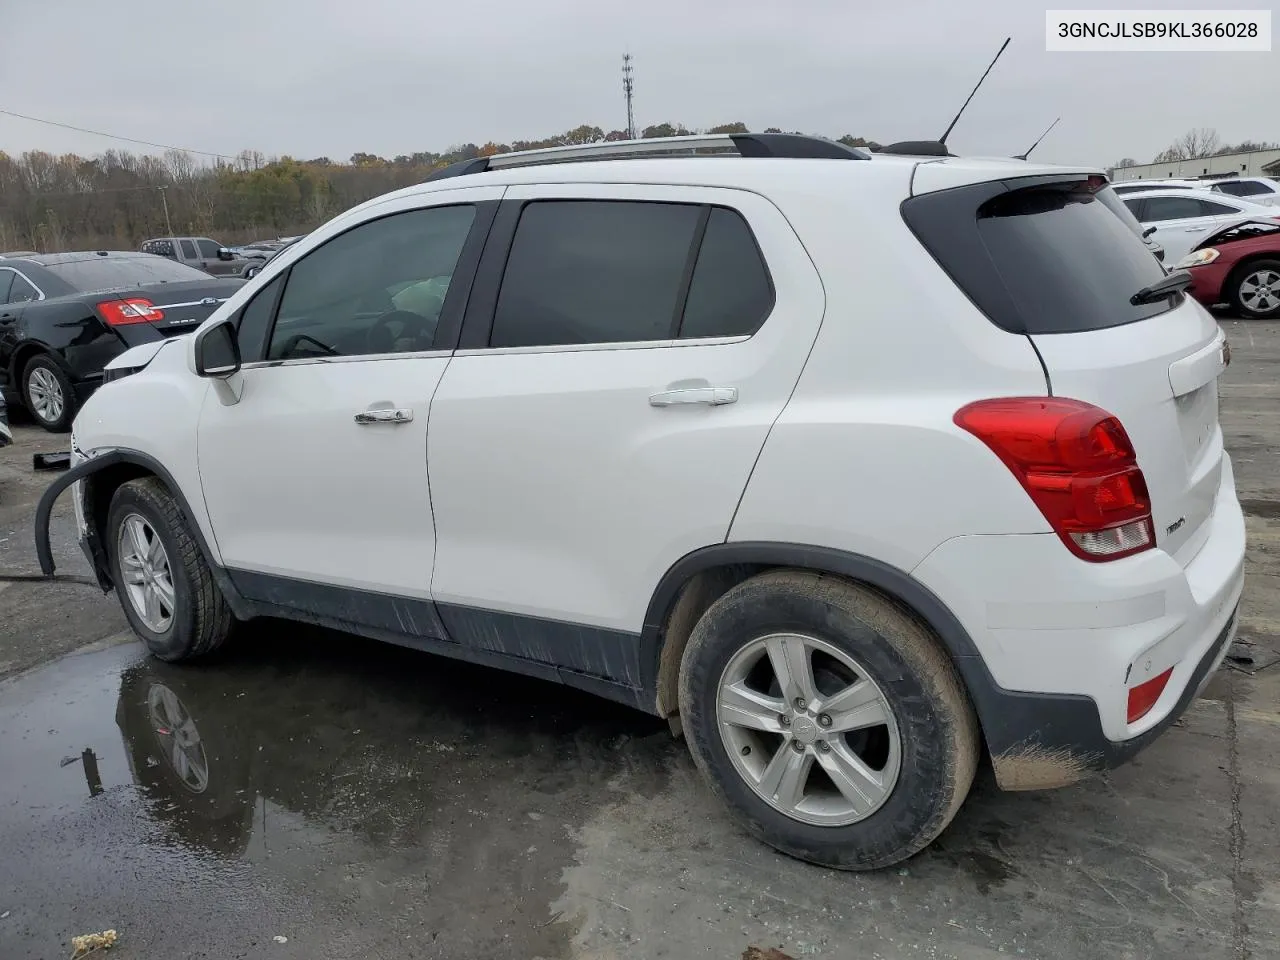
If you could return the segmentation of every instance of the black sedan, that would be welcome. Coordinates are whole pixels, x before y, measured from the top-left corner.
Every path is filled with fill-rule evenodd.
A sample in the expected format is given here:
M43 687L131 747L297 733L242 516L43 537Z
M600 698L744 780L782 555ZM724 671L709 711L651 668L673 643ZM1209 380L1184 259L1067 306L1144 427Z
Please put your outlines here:
M24 256L0 260L0 389L13 405L21 405L47 431L67 431L80 404L101 384L104 365L129 347L191 331L245 282L239 279L217 278L166 258L143 253L98 251Z

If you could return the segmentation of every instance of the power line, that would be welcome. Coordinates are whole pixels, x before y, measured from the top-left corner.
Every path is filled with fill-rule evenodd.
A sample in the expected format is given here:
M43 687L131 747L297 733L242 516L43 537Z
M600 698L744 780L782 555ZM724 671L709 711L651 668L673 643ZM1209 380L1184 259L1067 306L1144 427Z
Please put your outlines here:
M35 122L120 141L194 154L235 162L236 158L216 153L154 142L97 131L61 122L34 117L0 108L0 114Z

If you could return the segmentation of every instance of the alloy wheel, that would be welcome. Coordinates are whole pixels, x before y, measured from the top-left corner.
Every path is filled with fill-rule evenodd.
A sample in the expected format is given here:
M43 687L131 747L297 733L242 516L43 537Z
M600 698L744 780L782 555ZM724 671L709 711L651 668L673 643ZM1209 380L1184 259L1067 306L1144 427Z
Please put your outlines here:
M1253 313L1268 313L1280 306L1280 273L1267 267L1251 273L1242 280L1239 292L1239 298L1242 308Z
M60 382L53 372L43 367L35 367L29 375L27 389L30 411L43 422L51 424L56 423L63 416L66 401Z
M124 589L134 611L148 629L158 634L166 632L172 623L176 607L175 592L169 558L162 541L150 523L140 515L135 513L126 516L120 527L117 545L120 572Z
M719 681L716 712L718 729L730 759L748 786L770 806L792 819L812 825L839 827L863 820L880 808L893 792L901 767L902 741L891 705L867 670L837 646L811 636L787 633L757 638L742 648L728 663Z

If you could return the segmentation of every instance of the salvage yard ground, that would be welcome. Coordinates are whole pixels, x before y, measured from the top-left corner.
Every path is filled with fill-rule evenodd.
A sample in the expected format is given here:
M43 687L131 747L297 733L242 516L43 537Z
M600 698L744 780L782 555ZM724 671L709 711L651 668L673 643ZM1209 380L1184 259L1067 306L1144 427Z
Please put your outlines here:
M1063 792L1001 795L987 769L952 827L931 849L899 868L872 875L838 874L782 858L739 832L701 784L683 747L655 720L568 689L295 625L263 622L217 663L203 668L171 668L142 656L114 599L74 584L0 584L0 727L0 958L65 958L73 935L113 928L121 934L111 960L222 958L738 958L753 944L794 957L871 958L1264 958L1280 956L1280 667L1267 665L1280 654L1280 324L1225 321L1234 359L1222 386L1222 419L1248 519L1250 545L1241 637L1253 644L1254 662L1224 669L1180 723L1128 767ZM49 475L31 471L31 453L60 450L65 440L19 424L14 447L0 452L0 570L32 570L31 515ZM57 515L53 541L62 573L85 573L65 501ZM176 758L183 785L161 761L161 750Z

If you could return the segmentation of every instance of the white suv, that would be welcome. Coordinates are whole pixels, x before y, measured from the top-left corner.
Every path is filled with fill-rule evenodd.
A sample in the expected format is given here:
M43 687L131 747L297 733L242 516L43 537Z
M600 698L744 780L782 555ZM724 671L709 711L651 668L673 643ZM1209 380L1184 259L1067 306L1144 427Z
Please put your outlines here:
M1245 548L1244 523L1218 421L1217 380L1229 357L1220 328L1095 194L1107 181L1095 172L1017 161L875 155L804 136L740 135L556 150L481 159L346 212L278 256L192 335L128 351L74 422L74 467L44 495L36 526L42 567L53 571L46 523L56 494L72 483L84 546L104 589L115 587L132 627L156 656L174 661L212 652L240 620L266 615L312 622L578 687L673 720L710 785L752 833L787 853L829 866L864 870L895 863L928 845L961 807L984 747L1004 789L1059 787L1131 757L1179 716L1221 659L1234 630ZM730 156L669 156L717 148Z

